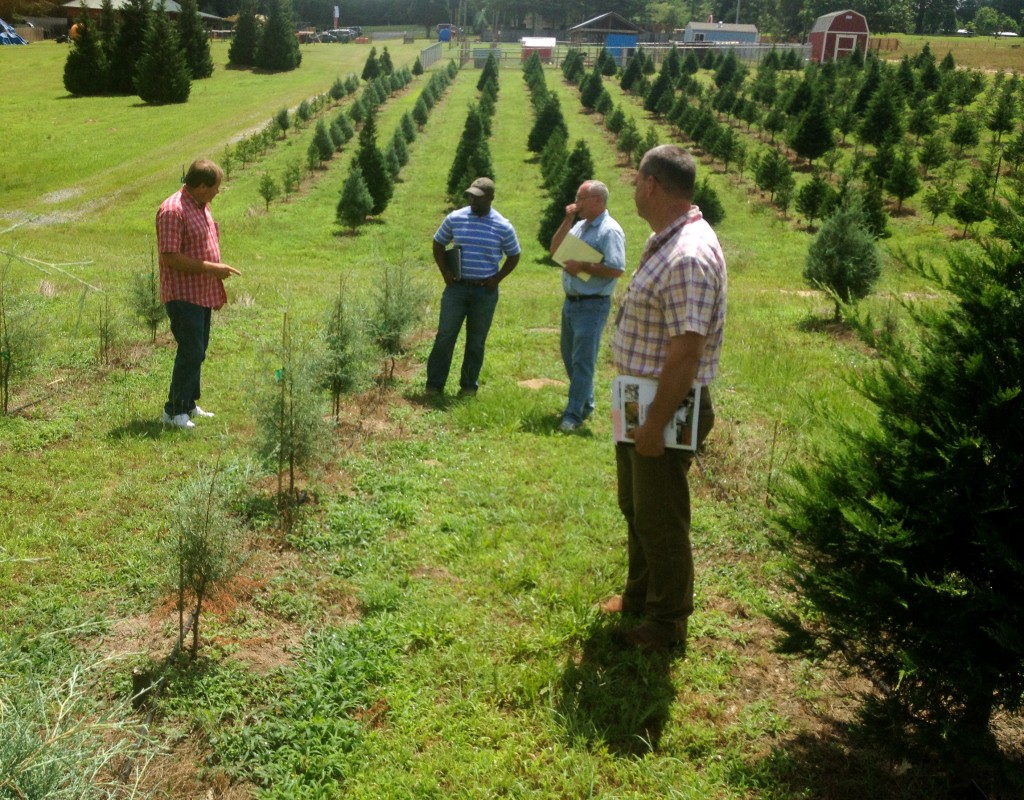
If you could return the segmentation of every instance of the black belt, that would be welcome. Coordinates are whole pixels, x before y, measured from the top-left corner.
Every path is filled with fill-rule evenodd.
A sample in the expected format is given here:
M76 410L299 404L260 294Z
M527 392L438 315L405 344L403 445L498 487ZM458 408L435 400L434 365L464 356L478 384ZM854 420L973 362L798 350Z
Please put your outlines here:
M460 279L456 282L463 284L472 286L483 287L487 286L487 282L489 279L478 280L476 279Z
M566 295L566 299L571 302L574 302L587 300L606 299L610 299L610 295L604 295L593 294L589 295Z

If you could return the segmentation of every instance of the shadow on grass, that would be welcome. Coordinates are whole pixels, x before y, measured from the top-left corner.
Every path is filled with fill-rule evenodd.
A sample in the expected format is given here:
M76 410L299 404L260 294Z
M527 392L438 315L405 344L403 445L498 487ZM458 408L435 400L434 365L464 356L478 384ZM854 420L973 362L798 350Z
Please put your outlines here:
M853 720L816 713L817 730L801 731L758 760L735 768L732 780L740 786L786 787L792 796L851 800L867 798L899 798L906 800L1018 800L1024 796L1024 748L1021 744L1019 719L1000 719L1006 729L996 737L986 731L961 727L943 733L931 726L909 727L905 715L881 695L863 696ZM827 657L830 651L791 615L771 615L781 632L776 650L820 660Z
M157 439L164 435L170 435L182 433L171 426L165 425L158 419L136 419L111 430L108 434L109 438L118 440L144 438L149 439Z
M588 746L602 743L615 755L641 757L657 749L676 693L670 679L671 654L645 654L625 648L614 640L610 628L595 628L584 643L581 656L566 662L558 689L556 705L568 738L575 741L584 741Z
M900 798L904 800L1006 800L1024 798L1024 761L1003 753L990 735L955 735L949 738L908 733L894 718L884 703L868 698L855 721L826 718L820 730L799 734L747 768L738 768L732 778L738 785L785 786L794 797L827 798L831 800L862 800L866 798Z

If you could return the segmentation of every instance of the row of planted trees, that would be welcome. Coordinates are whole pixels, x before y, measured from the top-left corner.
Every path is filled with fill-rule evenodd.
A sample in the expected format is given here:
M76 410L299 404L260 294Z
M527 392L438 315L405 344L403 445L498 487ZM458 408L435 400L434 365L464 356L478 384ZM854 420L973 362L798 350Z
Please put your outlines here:
M692 53L682 60L674 51L664 60L656 82L622 79L622 87L643 100L645 109L677 125L710 156L735 164L740 172L774 150L792 164L805 161L813 173L833 182L861 180L875 219L888 203L896 215L903 213L903 202L928 186L921 202L934 221L946 212L967 228L988 218L1001 176L1007 175L1019 185L1024 163L1024 131L1021 127L1021 85L1016 76L995 75L989 82L981 72L956 69L951 55L937 62L927 45L916 57L905 56L896 66L858 53L841 63L810 64L797 74L778 56L768 56L752 75L731 50L702 63ZM794 198L795 181L789 180L773 154L763 176L772 203L786 210ZM770 145L753 159L748 159L736 134L740 129ZM814 208L807 197L803 205L814 218L828 209ZM982 131L987 129L991 138L979 152ZM963 181L960 176L966 163L973 168ZM635 60L651 61L641 53Z

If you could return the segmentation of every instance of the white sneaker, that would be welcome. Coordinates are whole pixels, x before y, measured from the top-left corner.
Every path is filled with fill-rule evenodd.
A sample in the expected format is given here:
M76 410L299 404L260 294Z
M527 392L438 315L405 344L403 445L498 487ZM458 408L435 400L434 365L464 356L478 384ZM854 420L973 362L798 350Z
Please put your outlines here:
M169 425L182 429L191 429L195 427L188 414L183 413L172 416L165 411L162 416L162 424Z
M207 412L197 405L188 415L192 417L208 418L212 418L216 415L212 412Z

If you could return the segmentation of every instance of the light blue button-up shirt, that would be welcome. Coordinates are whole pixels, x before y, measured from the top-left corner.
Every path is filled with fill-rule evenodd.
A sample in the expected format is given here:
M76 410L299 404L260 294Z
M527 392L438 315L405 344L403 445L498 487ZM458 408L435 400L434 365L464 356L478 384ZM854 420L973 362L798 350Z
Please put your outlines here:
M580 220L571 228L570 233L603 254L602 263L606 266L624 271L625 267L625 240L622 228L605 210L592 221ZM567 295L612 295L617 278L604 278L590 275L587 281L563 271L562 276L563 289Z

